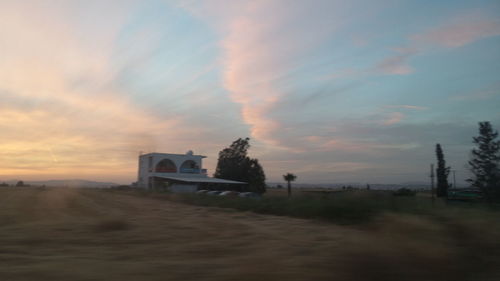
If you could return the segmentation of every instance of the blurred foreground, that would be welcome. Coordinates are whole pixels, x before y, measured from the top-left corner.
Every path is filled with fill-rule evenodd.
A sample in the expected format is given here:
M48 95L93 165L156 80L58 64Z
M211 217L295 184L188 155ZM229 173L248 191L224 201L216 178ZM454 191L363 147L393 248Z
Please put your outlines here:
M500 280L500 224L498 213L474 209L457 211L453 209L434 215L420 215L404 213L384 212L369 221L350 226L343 226L323 221L251 213L212 207L201 207L122 192L108 192L104 190L51 188L1 188L0 193L0 280L258 280Z

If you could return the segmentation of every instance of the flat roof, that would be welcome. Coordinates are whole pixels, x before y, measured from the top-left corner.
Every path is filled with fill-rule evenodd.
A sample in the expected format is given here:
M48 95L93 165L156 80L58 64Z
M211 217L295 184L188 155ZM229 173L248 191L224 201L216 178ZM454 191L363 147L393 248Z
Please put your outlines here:
M169 179L177 181L193 183L215 183L236 184L248 184L245 182L235 181L216 178L206 177L181 177L161 176L157 176L155 175L154 177Z
M198 157L207 158L207 156L194 154L183 154L169 153L155 152L152 152L148 153L140 154L140 157L144 156L155 155L167 155L184 156L191 156Z

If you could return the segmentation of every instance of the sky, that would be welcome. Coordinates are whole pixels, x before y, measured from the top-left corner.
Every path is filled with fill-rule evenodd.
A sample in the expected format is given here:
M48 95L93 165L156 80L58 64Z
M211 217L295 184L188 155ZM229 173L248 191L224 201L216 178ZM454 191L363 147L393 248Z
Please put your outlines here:
M458 184L470 175L466 165L480 121L490 121L495 129L500 129L500 1L424 0L339 1L335 0L195 0L0 0L0 180L82 179L128 183L136 180L138 154L150 152L183 153L190 150L208 157L203 161L210 174L214 172L219 151L241 137L250 137L250 156L259 159L270 182L283 181L282 175L288 172L296 174L298 183L400 183L429 181L429 165L436 162L435 144L442 144L446 162L455 170Z

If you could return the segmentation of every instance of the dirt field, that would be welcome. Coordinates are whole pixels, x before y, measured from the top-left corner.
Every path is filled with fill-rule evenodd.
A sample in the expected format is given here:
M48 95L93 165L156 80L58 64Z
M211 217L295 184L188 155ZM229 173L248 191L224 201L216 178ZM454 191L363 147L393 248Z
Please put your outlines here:
M96 190L76 189L27 189L4 188L0 190L0 280L218 280L435 280L498 280L496 253L488 254L477 265L470 245L460 245L464 240L448 228L421 218L388 215L369 225L348 227L315 221L238 212L226 209L206 208L180 204L168 201ZM463 268L463 260L471 258L471 269Z

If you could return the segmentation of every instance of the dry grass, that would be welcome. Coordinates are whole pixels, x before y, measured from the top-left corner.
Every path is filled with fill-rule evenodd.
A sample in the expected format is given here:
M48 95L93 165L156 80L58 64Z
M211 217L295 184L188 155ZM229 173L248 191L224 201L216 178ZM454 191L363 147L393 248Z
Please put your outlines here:
M500 280L499 267L499 225L497 217L490 217L484 213L470 214L443 213L439 219L397 214L385 214L367 224L350 227L315 221L242 212L226 209L193 206L151 198L84 189L24 189L0 188L0 280L197 280L369 280Z
M95 231L99 232L120 231L127 230L130 226L128 222L124 220L120 219L108 219L98 223L95 227Z

